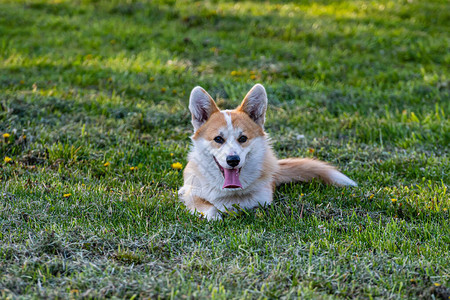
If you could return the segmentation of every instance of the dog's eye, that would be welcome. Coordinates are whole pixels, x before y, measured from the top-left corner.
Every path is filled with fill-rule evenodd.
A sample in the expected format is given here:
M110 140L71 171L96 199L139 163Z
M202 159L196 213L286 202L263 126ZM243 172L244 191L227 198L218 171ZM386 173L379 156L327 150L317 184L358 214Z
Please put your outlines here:
M226 141L220 136L218 136L214 138L214 141L217 143L222 144Z
M244 136L239 137L238 140L239 143L245 143L246 142L248 138L247 137L243 135Z

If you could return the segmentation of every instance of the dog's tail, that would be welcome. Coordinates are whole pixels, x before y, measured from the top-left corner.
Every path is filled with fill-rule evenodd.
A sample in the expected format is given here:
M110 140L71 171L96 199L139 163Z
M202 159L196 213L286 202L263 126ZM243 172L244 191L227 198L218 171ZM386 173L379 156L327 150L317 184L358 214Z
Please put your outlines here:
M289 158L287 159L278 160L279 168L275 175L275 184L278 185L291 182L308 182L315 178L321 180L327 184L331 184L339 186L357 186L357 183L352 180L340 172L336 170L336 168L322 161L304 158L305 159L297 158Z

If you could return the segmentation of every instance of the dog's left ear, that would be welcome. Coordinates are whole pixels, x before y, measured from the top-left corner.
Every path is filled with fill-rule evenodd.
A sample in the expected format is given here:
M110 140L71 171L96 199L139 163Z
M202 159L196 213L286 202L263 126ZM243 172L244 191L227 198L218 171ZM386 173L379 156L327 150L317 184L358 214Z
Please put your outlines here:
M262 127L265 121L265 115L267 107L268 100L267 99L267 95L264 87L260 84L255 84L252 88L247 94L241 104L237 109L239 111L245 112L252 120Z

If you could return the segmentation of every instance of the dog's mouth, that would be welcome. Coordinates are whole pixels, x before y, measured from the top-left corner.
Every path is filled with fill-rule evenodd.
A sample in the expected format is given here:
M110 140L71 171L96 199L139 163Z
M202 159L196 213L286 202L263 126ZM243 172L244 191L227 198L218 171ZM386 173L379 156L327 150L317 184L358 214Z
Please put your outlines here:
M215 157L213 156L214 159L219 169L224 177L224 184L222 188L242 188L242 185L239 179L241 168L237 169L231 169L223 168L219 163Z

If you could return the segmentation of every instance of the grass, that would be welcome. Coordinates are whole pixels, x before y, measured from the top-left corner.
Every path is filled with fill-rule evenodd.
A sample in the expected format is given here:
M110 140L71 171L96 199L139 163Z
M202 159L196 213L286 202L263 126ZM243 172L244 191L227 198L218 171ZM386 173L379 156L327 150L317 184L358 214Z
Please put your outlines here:
M450 139L449 36L450 4L446 1L197 1L0 1L0 134L8 134L0 138L0 297L99 298L279 298L448 298L450 294L449 150ZM279 157L314 157L331 162L360 184L358 188L334 188L318 183L281 186L276 193L273 205L227 218L221 222L208 222L188 214L178 200L176 191L182 184L182 172L170 167L175 162L186 164L191 128L187 103L190 90L197 84L207 89L225 109L235 106L256 81L265 84L270 100L266 126Z

